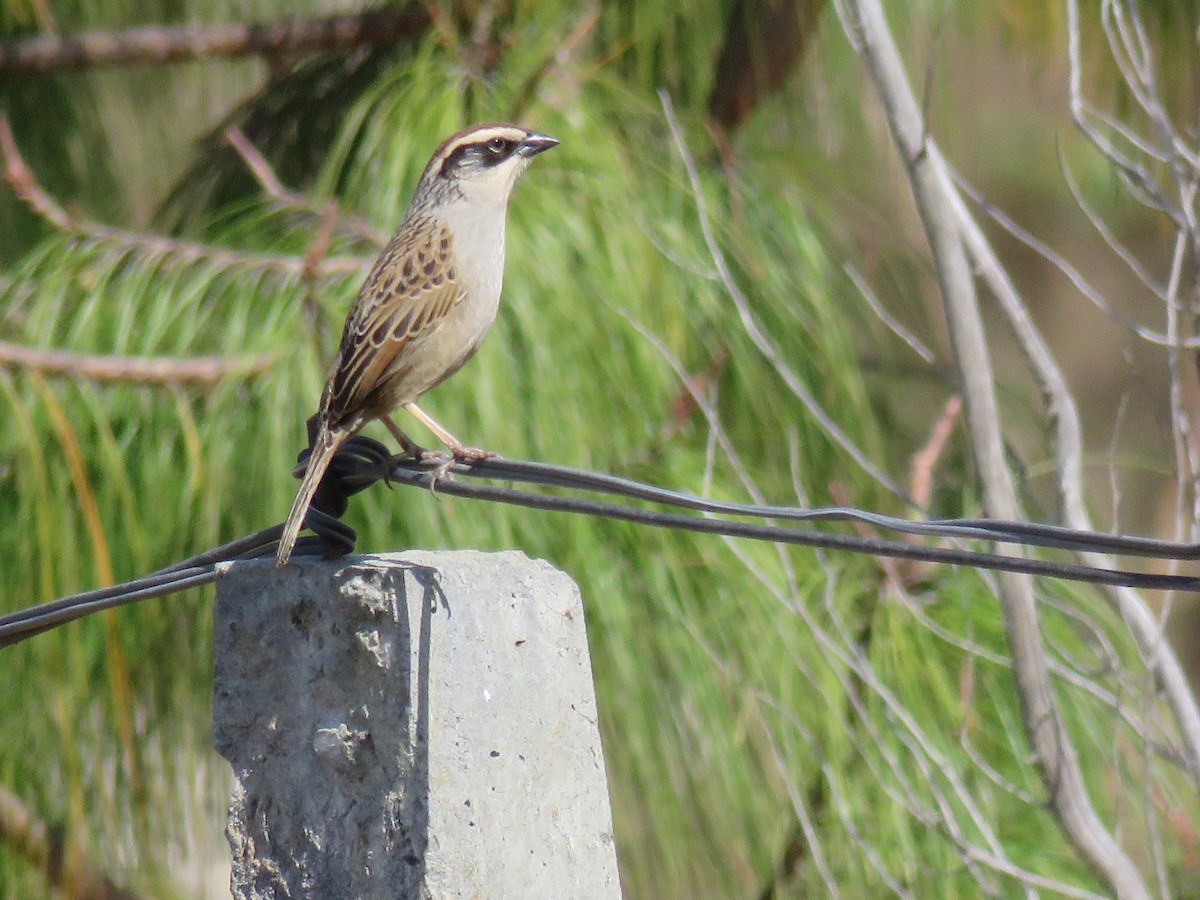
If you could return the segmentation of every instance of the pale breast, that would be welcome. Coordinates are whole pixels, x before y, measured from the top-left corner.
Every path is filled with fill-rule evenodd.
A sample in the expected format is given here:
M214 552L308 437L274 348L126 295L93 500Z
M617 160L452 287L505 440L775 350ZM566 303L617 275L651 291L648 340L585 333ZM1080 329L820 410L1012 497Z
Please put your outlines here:
M456 372L472 357L495 321L501 294L504 262L504 217L502 208L498 213L477 207L473 210L451 208L440 223L439 234L451 236L451 248L447 258L447 275L454 292L454 300L440 317L419 334L413 334L407 344L381 373L370 405L381 413L416 400Z
M432 330L420 354L439 358L430 365L426 377L418 378L423 393L456 372L475 352L495 321L502 292L505 251L505 206L477 202L470 204L455 204L445 211L443 218L447 230L453 237L452 255L455 278L461 297L437 327Z
M461 368L476 351L497 317L504 267L505 207L475 196L468 202L445 204L435 217L427 212L408 217L371 271L347 320L340 351L323 398L323 411L330 421L351 429L417 399Z

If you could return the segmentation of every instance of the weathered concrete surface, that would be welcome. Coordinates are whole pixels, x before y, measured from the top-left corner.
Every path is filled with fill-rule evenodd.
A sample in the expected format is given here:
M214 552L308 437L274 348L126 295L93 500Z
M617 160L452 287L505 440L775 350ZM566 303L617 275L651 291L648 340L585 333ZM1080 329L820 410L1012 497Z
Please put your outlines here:
M235 897L538 898L609 898L621 896L580 595L568 577L546 564L518 553L416 552L346 559L335 563L297 562L278 571L266 562L232 564L219 582L215 619L214 719L216 748L232 763L236 776L227 835L233 852L232 886Z

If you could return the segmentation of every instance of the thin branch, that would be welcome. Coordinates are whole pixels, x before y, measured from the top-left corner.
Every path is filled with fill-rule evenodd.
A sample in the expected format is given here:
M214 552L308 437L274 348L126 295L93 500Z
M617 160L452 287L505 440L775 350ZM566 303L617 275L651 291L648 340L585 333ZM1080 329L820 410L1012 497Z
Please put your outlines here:
M1105 220L1088 202L1073 175L1060 145L1058 151L1060 171L1076 205L1084 214L1093 228L1101 237L1112 252L1119 257L1140 282L1157 297L1166 302L1165 288L1148 272L1137 257L1123 244L1118 240Z
M909 491L919 509L929 509L933 487L933 471L941 457L961 411L962 399L957 393L947 401L926 442L911 459ZM927 579L932 571L930 564L912 560L893 560L881 557L878 561L898 596L905 597L912 586ZM829 485L830 494L839 505L851 506L851 499L839 483ZM874 537L878 534L871 525L857 521L853 526L863 537ZM915 536L904 539L915 543Z
M897 798L903 807L930 827L941 829L957 843L964 840L955 805L949 802L942 784L948 787L972 825L996 855L1003 856L1004 849L988 817L984 815L960 774L960 770L943 754L938 741L932 740L921 727L911 711L881 679L837 612L826 592L825 605L841 643L823 630L802 603L797 610L832 661L849 668L866 690L870 690L888 709L888 737L880 733L880 725L868 710L857 689L846 692L864 729L870 734L893 776L895 783L904 786L909 799ZM891 744L891 737L900 740L921 777L920 784L933 798L936 808L923 813L920 808L920 794Z
M932 471L942 456L946 444L958 420L962 405L962 397L956 394L947 400L931 434L926 443L912 458L910 488L913 496L922 508L928 508L931 502L933 487Z
M964 240L976 271L1007 317L1021 347L1047 398L1054 427L1059 490L1065 522L1072 528L1089 531L1094 529L1083 489L1083 432L1079 410L1063 373L1012 282L959 193L955 192L949 197L954 204ZM1166 639L1161 625L1137 591L1121 587L1110 587L1103 591L1124 621L1157 685L1163 693L1182 736L1186 761L1193 779L1200 776L1200 711L1187 676ZM1069 46L1078 54L1078 11L1074 0L1068 3ZM1112 562L1107 555L1085 548L1077 554L1086 565L1105 566ZM1077 90L1078 67L1071 69Z
M1071 528L1090 530L1094 527L1083 496L1083 441L1079 412L1065 378L1003 268L959 197L957 203L967 242L977 269L1005 312L1036 375L1049 398L1056 431L1055 447L1058 460L1059 485L1065 520ZM1183 741L1182 762L1194 779L1200 771L1200 713L1186 675L1165 636L1162 625L1137 592L1125 587L1108 587L1103 589L1137 644L1143 660L1170 707ZM1102 566L1111 564L1111 557L1088 549L1077 553L1084 564Z
M861 856L895 896L907 900L916 896L891 874L874 843L863 836L849 816L854 805L841 790L836 773L831 765L826 763L821 766L821 771L827 785L831 800L829 806L837 816L846 833L857 847Z
M280 208L288 208L323 217L327 214L328 204L289 189L280 180L272 167L238 126L232 124L224 133L225 140L238 154L267 195L273 199ZM339 212L334 224L339 225L350 235L375 247L382 248L389 238L361 217Z
M1089 121L1089 108L1082 94L1081 30L1079 23L1078 0L1067 0L1068 54L1069 72L1068 85L1070 110L1075 123L1097 150L1114 164L1131 191L1141 194L1140 200L1147 206L1164 211L1181 227L1186 227L1183 211L1169 201L1159 184L1135 158L1121 151L1114 143ZM1111 26L1104 20L1116 63L1124 73L1127 69L1121 50L1109 30ZM1137 93L1136 79L1130 82L1131 90ZM1175 148L1168 148L1173 155Z
M104 382L124 382L149 385L172 385L191 384L208 387L230 378L255 376L267 370L275 361L274 354L238 357L209 356L186 358L160 357L136 357L82 354L59 350L38 349L0 340L0 369L30 370L49 375L61 375Z
M873 312L893 333L903 341L929 365L936 363L936 355L912 332L890 313L877 297L870 285L856 267L848 264L843 269Z
M1021 226L1001 210L990 203L947 163L946 169L956 185L984 210L987 215L1013 237L1033 250L1054 266L1091 302L1116 324L1149 343L1161 346L1170 346L1170 338L1166 335L1136 323L1118 311L1101 292L1091 285L1084 274L1059 253ZM1191 350L1200 349L1200 340L1182 341L1180 349Z
M269 196L280 199L299 205L307 205L305 199L285 188L271 166L237 125L230 125L224 133L225 140L238 154L264 190Z
M971 859L985 864L996 870L1012 877L1025 885L1028 890L1038 888L1081 900L1106 900L1105 895L1084 889L1057 879L1052 879L1016 865L1008 860L983 850L976 845L963 843L960 848ZM1035 892L1031 896L1038 896Z
M307 262L304 257L282 254L247 253L207 244L171 238L152 233L128 231L73 217L42 188L20 154L7 116L0 112L0 156L3 160L4 176L18 197L35 213L60 231L114 244L143 253L149 258L179 264L206 261L220 268L237 268L276 272L292 277L305 275ZM370 263L369 258L341 256L324 259L320 265L320 277L339 277L361 273Z
M31 76L111 66L153 66L192 60L239 57L249 55L278 56L388 45L411 42L425 31L431 21L425 4L413 2L401 8L385 6L355 14L269 23L138 27L122 31L85 32L71 37L39 36L0 43L0 77Z
M32 172L25 164L18 150L7 114L0 112L0 149L4 162L4 175L17 197L35 213L60 230L65 231L74 230L75 226L70 216L37 182Z
M1101 5L1101 21L1108 39L1111 54L1121 70L1128 88L1152 124L1167 160L1177 181L1184 181L1185 168L1195 170L1200 162L1174 126L1161 99L1156 73L1154 54L1137 2L1115 3L1111 0L1105 0ZM1121 64L1127 57L1131 63L1129 68ZM1116 21L1116 30L1110 26L1110 21ZM1128 7L1128 16L1123 8Z
M887 490L908 502L905 493L887 473L880 469L826 411L801 377L787 362L779 349L768 336L753 313L751 305L735 281L713 231L696 163L685 142L668 93L660 90L659 96L668 126L689 180L704 241L723 285L734 305L746 333L761 353L772 365L783 381L832 440L843 449L860 468Z
M810 858L826 891L826 896L835 899L841 896L836 880L830 870L821 841L821 831L814 820L810 807L816 807L818 812L823 812L824 802L824 780L814 779L807 793L802 795L791 776L787 762L769 731L767 737L777 773L784 783L792 806L796 821L796 830L783 855L777 869L759 894L759 900L775 900L780 876L786 877L806 857Z
M1139 152L1159 163L1165 164L1169 162L1169 157L1130 126L1103 110L1085 101L1082 106L1087 114L1121 137Z

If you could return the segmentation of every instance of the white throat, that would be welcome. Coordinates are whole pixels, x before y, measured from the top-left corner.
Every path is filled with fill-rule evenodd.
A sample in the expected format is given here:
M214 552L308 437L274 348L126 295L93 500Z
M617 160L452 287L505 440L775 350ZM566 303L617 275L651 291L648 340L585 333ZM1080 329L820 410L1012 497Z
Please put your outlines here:
M483 178L464 178L455 185L455 195L438 210L439 216L448 224L455 239L455 257L460 279L469 287L473 295L486 300L493 313L498 305L502 286L505 255L505 229L508 202L517 178L525 167L524 160L514 160L512 164Z
M438 215L448 226L454 237L454 256L459 279L473 296L483 300L493 309L498 305L502 284L505 255L505 232L508 191L475 190L485 185L463 185L465 196L457 197L438 210Z

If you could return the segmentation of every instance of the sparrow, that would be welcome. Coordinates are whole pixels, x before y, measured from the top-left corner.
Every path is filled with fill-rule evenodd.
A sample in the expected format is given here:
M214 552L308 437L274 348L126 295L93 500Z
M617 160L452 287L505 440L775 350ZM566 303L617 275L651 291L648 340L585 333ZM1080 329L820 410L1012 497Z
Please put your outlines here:
M276 566L284 566L290 557L310 503L334 455L344 441L374 419L381 419L407 452L422 452L391 419L391 411L403 406L449 448L455 459L482 459L495 454L466 446L417 407L416 400L459 370L471 358L496 319L504 270L506 209L515 182L535 156L559 144L555 138L508 124L483 124L459 132L442 142L425 168L403 222L373 266L348 314L338 351L322 395L319 410L309 423L311 451L299 490L286 521L276 554Z

